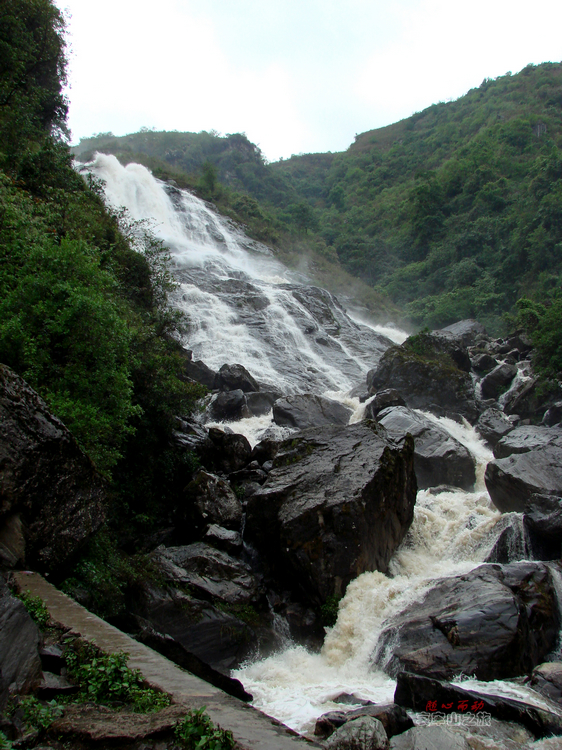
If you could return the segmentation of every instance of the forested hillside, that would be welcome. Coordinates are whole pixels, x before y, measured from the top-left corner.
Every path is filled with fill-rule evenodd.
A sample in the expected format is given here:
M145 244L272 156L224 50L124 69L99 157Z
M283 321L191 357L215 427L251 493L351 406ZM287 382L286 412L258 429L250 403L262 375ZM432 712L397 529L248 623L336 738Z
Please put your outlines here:
M222 185L242 193L228 208L260 238L275 243L286 237L298 238L303 253L307 244L394 300L416 325L442 326L467 315L477 317L494 330L501 330L503 313L512 311L519 296L535 296L543 300L559 293L562 258L562 152L562 64L546 63L492 80L488 79L457 101L437 104L398 123L360 135L345 153L300 155L272 164L265 163L259 150L241 134L232 135L146 132L118 138L105 134L82 142L77 150L86 155L96 148L115 153L124 161L139 158L164 176L178 175L212 199L217 197L207 185Z
M188 413L202 388L184 382L182 350L175 336L182 321L167 308L166 299L172 283L166 267L166 252L144 229L106 211L98 186L88 184L72 168L72 158L65 140L67 103L63 95L66 65L63 17L50 0L14 0L0 5L0 53L3 65L0 80L0 362L12 368L40 393L54 413L65 423L102 472L113 479L113 488L122 501L114 506L131 517L143 515L150 504L159 502L165 495L164 471L170 470L169 438L176 414Z

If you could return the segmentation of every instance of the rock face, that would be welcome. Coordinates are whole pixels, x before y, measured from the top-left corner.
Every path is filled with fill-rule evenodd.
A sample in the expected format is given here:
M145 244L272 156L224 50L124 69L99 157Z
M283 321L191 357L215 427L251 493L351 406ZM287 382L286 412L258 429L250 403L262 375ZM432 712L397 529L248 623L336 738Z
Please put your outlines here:
M404 406L406 405L404 400L397 390L389 388L382 391L377 392L370 402L366 406L364 416L365 419L376 419L379 413L384 409L395 406Z
M392 446L383 428L371 422L346 426L327 426L306 430L281 443L266 483L248 500L246 535L257 548L265 551L277 574L292 588L297 587L321 604L332 594L341 595L350 581L363 572L377 569L385 572L391 556L411 524L416 492L416 483L413 466L413 441L407 437L402 447Z
M401 346L394 346L384 354L377 368L368 374L367 381L370 393L375 393L380 390L391 387L398 390L404 397L408 407L428 410L439 416L445 415L449 412L459 413L472 422L476 421L478 413L472 381L469 373L460 369L450 357L438 350L429 357L423 341L423 356L407 346L407 342Z
M11 690L20 693L26 693L38 686L42 672L39 654L40 635L38 629L20 600L10 594L4 580L0 577L0 713L5 709Z
M444 332L447 332L458 338L460 338L465 346L470 346L475 344L478 336L486 335L486 329L481 323L473 319L465 319L452 324L440 330Z
M106 484L90 460L81 450L64 424L50 413L46 404L23 380L7 367L0 365L0 525L9 517L20 514L26 544L25 563L41 571L55 572L84 545L105 520Z
M517 368L509 364L499 364L490 372L484 377L481 383L482 394L484 398L492 398L497 399L500 394L507 388L517 373Z
M475 427L480 436L492 446L494 446L506 435L514 430L514 424L498 409L492 407L486 410L481 414Z
M549 446L556 446L562 449L562 431L560 430L541 426L529 425L523 425L514 428L507 434L500 439L494 449L494 457L498 459L505 458L511 455L523 453Z
M222 391L232 391L241 390L244 392L258 392L260 389L258 384L246 368L239 364L225 364L220 369L215 378L214 387Z
M242 504L226 481L204 470L200 469L185 489L186 504L190 511L190 519L194 527L201 534L209 524L215 524L236 531L240 530L243 512Z
M219 609L210 603L196 599L170 583L165 589L150 585L145 585L136 594L132 612L150 623L158 632L168 635L201 660L215 669L226 673L240 664L256 644L256 635L250 627L230 612Z
M558 637L559 619L555 594L549 569L542 563L522 563L506 565L483 565L465 575L441 580L420 601L412 604L390 621L379 642L378 653L384 653L386 647L392 643L392 656L384 668L392 674L403 670L440 679L451 679L461 672L474 675L483 680L499 679L525 674L538 665L555 645Z
M467 490L472 488L476 479L474 462L468 450L445 430L425 417L406 407L393 407L380 411L377 418L394 440L402 440L408 432L413 436L415 445L414 462L418 488L423 489L434 486L443 485L455 486Z
M530 686L551 700L556 702L562 704L562 662L547 662L535 667L532 673L529 682Z
M322 739L329 737L335 731L346 723L360 716L372 716L381 722L388 738L406 731L415 725L404 709L395 703L385 704L368 705L361 708L349 711L331 711L321 716L316 722L314 735Z
M205 598L214 598L230 604L248 603L256 598L258 589L257 582L247 564L230 556L226 552L218 550L202 542L180 547L159 548L152 554L166 579L176 585L181 584L194 589Z
M286 426L302 429L330 424L346 425L353 411L340 403L323 397L310 394L298 394L281 398L273 404L273 420L277 425Z
M376 718L369 716L361 716L347 722L334 732L325 743L326 750L388 750L389 745L387 736L381 722Z
M397 736L392 739L389 746L390 750L434 750L471 750L471 746L466 739L461 736L448 727L435 725L437 726L423 726L415 727L402 734Z
M560 496L562 492L562 476L561 447L550 445L544 448L523 453L510 455L506 458L496 459L487 465L485 476L486 486L494 504L501 512L523 512L531 496L537 494Z

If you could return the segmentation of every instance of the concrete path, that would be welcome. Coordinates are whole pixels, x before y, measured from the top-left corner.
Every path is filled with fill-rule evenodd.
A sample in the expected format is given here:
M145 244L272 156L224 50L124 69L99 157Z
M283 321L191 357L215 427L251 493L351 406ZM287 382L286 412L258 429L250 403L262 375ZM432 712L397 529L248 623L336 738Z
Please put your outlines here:
M233 697L177 666L156 652L135 640L90 612L57 589L37 573L21 571L14 574L21 589L41 598L45 604L53 621L90 641L106 652L123 651L130 655L128 665L133 669L139 669L150 685L170 694L174 703L196 709L204 705L213 722L232 732L238 743L246 750L296 750L321 746L304 738L274 719Z

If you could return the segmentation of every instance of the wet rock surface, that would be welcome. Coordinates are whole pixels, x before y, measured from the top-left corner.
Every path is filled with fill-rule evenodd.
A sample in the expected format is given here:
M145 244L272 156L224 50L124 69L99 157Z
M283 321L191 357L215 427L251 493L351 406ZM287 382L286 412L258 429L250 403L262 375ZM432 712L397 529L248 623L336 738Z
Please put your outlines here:
M242 504L228 483L223 479L200 468L184 491L184 500L186 507L186 514L193 525L194 530L201 535L209 524L215 524L236 531L240 530L243 512Z
M392 675L404 670L439 679L451 679L460 673L475 675L478 679L491 680L526 674L540 663L556 644L559 626L557 602L550 571L544 564L519 562L506 565L483 565L467 574L438 581L419 602L412 603L398 615L391 619L381 636L377 652L383 654L386 644L392 643L392 657L384 666Z
M399 734L413 727L414 723L403 707L395 703L375 704L348 711L330 711L317 719L314 732L315 736L324 739L330 736L335 731L346 723L360 716L370 716L379 720L382 724L386 734L389 739L395 735Z
M423 344L424 357L406 344L399 346L394 346L384 354L377 368L370 372L367 377L367 384L371 394L386 388L394 388L402 394L408 407L430 411L438 416L443 416L450 412L459 413L471 422L476 421L479 412L475 399L473 384L469 373L458 368L457 364L447 355L437 350L431 359Z
M105 520L107 497L106 483L60 420L53 416L45 403L27 383L7 367L0 365L0 527L6 518L18 513L22 521L26 564L42 571L56 571L78 552Z
M364 419L376 419L379 413L384 409L397 406L406 406L405 401L396 389L389 388L381 391L378 391L365 407Z
M327 740L324 744L327 750L388 750L389 745L387 736L381 722L377 719L371 716L362 715L347 722L335 731Z
M499 364L490 372L485 376L481 382L481 387L483 398L492 398L497 399L500 394L505 391L517 373L517 368L509 364Z
M205 598L215 598L229 604L246 603L257 598L258 584L249 566L240 560L233 557L202 542L197 542L190 545L179 547L159 547L152 555L168 581L176 584L182 584L195 590Z
M487 408L480 416L475 426L476 430L489 445L494 446L506 435L515 429L514 425L503 412L496 408Z
M281 426L287 426L302 429L330 424L346 425L353 411L336 401L311 394L300 394L278 399L273 406L273 418L275 423Z
M386 570L390 558L412 522L416 488L413 466L413 442L408 438L400 449L390 443L383 428L371 422L346 426L327 426L305 430L281 444L265 484L249 499L247 509L246 536L258 548L264 551L279 576L291 586L296 586L320 604L332 594L342 594L350 580L366 570Z
M384 409L377 414L377 421L386 429L389 436L394 440L402 441L407 434L412 434L415 443L414 464L419 489L440 485L456 486L466 490L472 489L476 478L474 461L467 449L450 435L445 429L417 412L403 406Z
M415 727L402 734L391 739L389 746L390 750L472 750L466 739L445 726L422 726L420 727Z
M529 685L534 689L549 699L562 705L562 662L558 661L547 662L537 666L533 671L529 680Z
M492 460L487 466L485 474L486 487L495 506L502 512L523 512L532 495L536 494L562 496L562 476L561 447L549 445L544 448L517 454L512 454L505 458Z
M500 439L494 449L494 457L498 459L505 458L514 454L526 453L530 451L540 449L549 446L554 446L559 447L562 451L562 430L542 426L530 425L516 426Z
M11 693L26 693L38 686L41 678L42 667L39 655L40 635L38 629L25 608L22 602L10 593L4 580L0 576L0 713L6 708L8 699Z
M215 378L214 387L222 391L232 391L241 390L245 393L250 392L258 392L260 388L257 382L244 366L237 364L224 364L218 372Z

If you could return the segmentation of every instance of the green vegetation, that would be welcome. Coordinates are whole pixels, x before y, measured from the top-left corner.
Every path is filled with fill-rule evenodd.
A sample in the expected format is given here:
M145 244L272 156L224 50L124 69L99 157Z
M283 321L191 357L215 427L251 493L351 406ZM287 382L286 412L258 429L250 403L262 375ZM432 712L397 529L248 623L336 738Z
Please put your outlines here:
M99 650L92 644L78 640L67 643L64 654L69 678L79 686L79 692L72 697L73 702L91 702L108 705L121 704L132 706L133 710L142 713L157 711L169 705L171 700L168 695L146 687L144 684L142 675L139 670L131 670L127 665L128 657L126 653L107 654Z
M7 739L5 735L1 730L0 732L0 750L9 750L13 747L12 742Z
M174 732L176 739L189 750L233 750L236 746L232 733L214 725L203 707L197 710L190 710L184 719L176 725Z
M321 608L321 619L323 626L330 627L334 626L337 620L339 608L339 604L341 597L334 595L329 595Z
M121 212L107 212L96 180L85 181L73 168L71 153L65 142L66 102L62 94L65 77L64 19L51 0L13 0L0 8L0 53L4 62L0 82L0 361L15 370L37 390L110 482L110 527L125 533L153 528L155 519L164 519L173 493L188 482L193 469L193 459L174 450L171 437L177 415L189 415L205 388L185 381L183 351L179 343L184 321L166 305L174 284L168 268L168 251L140 224L132 222ZM123 577L132 577L131 570L106 577L109 567L117 568L116 553L106 559L106 568L90 575L91 590L99 590L102 578L108 592L117 592ZM78 566L83 573L91 559Z
M40 702L36 697L29 695L20 699L19 706L22 709L24 725L27 729L42 730L48 729L53 722L63 714L63 706L58 704L55 699L48 702Z
M38 596L34 596L28 591L15 594L21 600L30 615L40 630L45 631L51 619L48 611L42 599Z
M518 312L516 319L516 323L530 333L532 342L536 350L536 355L534 361L534 368L543 383L543 388L556 385L556 381L562 380L562 295L558 294L545 304L525 298L520 299L517 304Z

